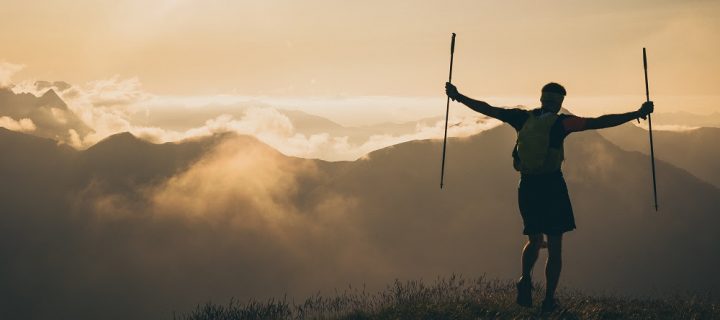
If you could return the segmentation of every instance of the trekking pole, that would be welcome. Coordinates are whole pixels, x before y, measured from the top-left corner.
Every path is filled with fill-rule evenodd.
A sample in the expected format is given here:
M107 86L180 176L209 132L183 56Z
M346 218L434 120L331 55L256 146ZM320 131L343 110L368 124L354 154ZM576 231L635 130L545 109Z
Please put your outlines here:
M654 159L653 136L652 131L651 114L648 114L649 135L650 145L651 161L652 171L653 185L654 201L655 209L657 212L658 208L657 195L656 186L655 163ZM646 101L649 102L650 100L649 95L649 91L647 71L647 65L646 50L647 49L643 48L643 60L645 80L646 96Z
M445 125L443 147L442 157L441 174L440 188L443 189L444 175L445 157L446 149L447 135L447 131L449 114L449 110L450 96L447 97ZM448 82L451 83L452 75L452 70L454 53L455 41L456 34L452 32L451 45L451 54L449 74L449 78Z

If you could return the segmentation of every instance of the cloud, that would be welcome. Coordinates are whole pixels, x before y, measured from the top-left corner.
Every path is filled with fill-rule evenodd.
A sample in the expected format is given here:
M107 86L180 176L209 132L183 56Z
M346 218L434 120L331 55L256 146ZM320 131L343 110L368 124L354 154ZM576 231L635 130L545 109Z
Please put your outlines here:
M74 127L68 129L63 126L63 132L56 134L57 138L68 144L78 148L86 148L113 134L126 131L131 131L134 126L129 120L130 115L142 110L142 103L152 96L143 90L141 82L136 78L128 78L124 79L115 76L107 79L92 81L82 85L72 85L62 81L24 81L15 85L12 90L16 93L30 93L36 96L40 96L50 89L55 90L66 104L69 110L82 121L82 125L93 129L89 131ZM57 123L66 124L69 116L68 112L53 107L50 112ZM68 134L68 130L74 131Z
M181 132L149 127L131 127L129 131L138 136L157 143L176 141L198 137L209 136L216 133L229 132L255 136L260 140L287 155L298 157L320 159L331 161L340 161L355 160L372 151L407 141L427 139L441 139L444 134L444 119L430 124L418 122L411 133L399 134L371 134L365 137L363 142L354 144L349 142L348 136L333 136L328 133L306 134L300 133L289 118L280 111L269 107L249 107L241 119L236 119L230 115L222 115L206 121L205 125ZM496 126L500 122L482 117L473 117L457 116L450 119L448 127L448 137L467 137Z
M142 89L142 85L137 77L121 79L117 76L108 79L93 81L88 83L80 89L85 102L96 108L104 108L131 109L137 106L137 104L150 98L150 95Z
M302 110L307 109L319 112L336 109L328 114L346 117L349 109L367 109L379 112L378 117L389 119L412 119L428 112L427 107L434 99L403 97L355 97L288 99L226 95L207 97L160 97L146 92L138 78L122 78L115 76L107 79L89 82L83 85L73 85L60 81L23 81L12 89L17 93L30 93L39 96L49 89L55 90L67 104L69 110L92 130L76 128L67 123L70 116L66 111L55 108L50 109L48 113L62 130L54 134L55 138L79 149L88 148L108 136L122 132L130 132L139 137L157 143L172 142L207 136L223 132L232 132L254 136L287 155L333 161L357 159L370 152L388 146L417 139L440 139L444 132L444 121L415 121L415 127L406 126L400 131L397 126L351 127L315 128L311 126L331 121L318 117L307 123L296 123L298 118L289 117L287 111L278 107ZM452 137L465 137L497 125L497 123L467 112L454 112L447 133ZM341 131L326 131L335 128Z
M653 126L653 130L668 131L681 132L685 132L695 130L700 128L702 127L697 126L679 125L665 124L667 125L660 124L662 125L657 124ZM639 124L636 124L636 126L644 129L648 131L649 127L646 121L644 121Z
M52 82L39 80L41 81L36 81L34 84L35 89L42 91L49 89L53 89L59 92L63 92L71 88L73 86L68 83L63 81L54 81Z
M238 137L223 142L206 156L180 175L175 176L159 187L157 193L153 194L153 203L157 211L174 215L180 214L185 216L205 218L209 214L223 215L228 213L226 209L231 209L230 214L240 217L245 227L254 228L252 220L260 220L277 222L290 220L298 212L290 203L289 199L297 190L295 179L299 172L311 173L316 169L308 162L297 162L291 161L273 150L246 137ZM228 202L232 202L243 207L227 206ZM259 212L263 213L259 217L253 214Z
M24 65L11 63L7 62L0 62L0 87L7 87L12 85L11 79L14 75L25 67Z
M93 81L82 86L74 87L64 92L62 96L66 101L70 109L95 131L87 136L83 137L83 145L89 146L109 135L120 132L127 131L132 127L128 119L130 114L137 112L140 104L151 96L142 90L140 81L136 78L121 79L116 76L109 79Z
M3 115L0 119L0 126L13 131L27 132L31 132L36 130L36 126L30 118L24 118L17 121L11 118Z
M142 93L139 82L135 80L124 81L116 80L103 82L102 89L76 90L84 98L71 100L74 109L84 112L83 120L92 124L96 132L82 138L82 146L87 147L108 136L119 132L128 131L139 137L157 143L173 142L188 139L210 136L217 133L230 132L254 136L283 153L291 156L320 159L332 161L347 160L354 160L377 149L404 142L421 139L441 139L444 132L444 120L431 123L417 121L414 129L407 132L393 132L394 129L376 128L378 135L370 131L359 138L351 139L346 135L325 132L309 133L313 128L299 127L280 109L265 105L258 105L258 101L226 99L210 100L188 97L187 99L161 100L167 103L179 104L172 113L160 113L164 116L189 122L198 120L198 116L214 116L205 120L203 124L182 130L176 130L155 126L141 125L142 117L133 117L135 113L152 112L169 106L154 105L159 102L151 95ZM461 114L451 117L447 135L453 137L466 137L495 126L497 122L480 117ZM212 111L205 113L197 113L203 109L212 109L221 102L230 104L217 111L231 111L235 114L213 115ZM104 96L124 97L107 99L100 98L104 95L96 93L105 91L111 91ZM116 82L125 82L117 85L109 85ZM88 107L78 108L77 104Z
M342 161L355 160L372 151L396 144L414 140L431 139L442 139L444 132L444 120L430 125L418 123L413 133L399 134L374 134L367 136L362 143L350 143L348 136L333 136L328 133L307 134L299 133L289 118L274 108L253 108L247 108L246 114L239 120L229 115L221 115L216 118L208 120L204 126L193 128L183 132L144 127L134 127L129 130L134 134L155 142L167 142L206 136L222 132L233 132L255 136L260 140L287 155L297 157L319 159L331 161ZM451 121L448 128L448 137L467 137L496 126L499 122L481 117L454 117Z
M36 135L52 138L80 149L88 147L108 136L117 133L130 130L133 126L128 119L132 113L136 113L143 101L149 99L150 95L142 90L140 81L136 78L130 78L124 79L117 76L108 79L92 81L82 85L74 85L61 81L40 81L28 80L15 84L11 89L17 96L8 98L18 112L30 114L37 126ZM53 90L62 100L51 100L54 96L43 99L49 90ZM32 94L37 98L33 99L26 94Z

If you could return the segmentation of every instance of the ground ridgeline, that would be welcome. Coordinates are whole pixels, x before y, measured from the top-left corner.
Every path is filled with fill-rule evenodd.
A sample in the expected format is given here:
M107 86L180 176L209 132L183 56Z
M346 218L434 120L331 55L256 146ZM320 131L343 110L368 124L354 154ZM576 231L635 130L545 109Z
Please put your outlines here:
M535 318L550 319L720 319L720 304L707 296L683 294L658 298L633 298L609 295L603 296L591 296L578 291L560 290L557 295L563 300L563 307L553 313L541 314L538 306L527 309L515 304L515 282L492 280L484 278L466 279L461 276L452 275L448 278L439 278L429 284L422 281L395 281L383 291L368 294L363 288L348 287L344 292L326 296L319 293L302 301L290 301L286 298L273 299L263 302L253 300L243 303L233 300L225 305L211 302L197 306L193 311L174 315L174 319L181 320L292 319L503 319L531 319ZM534 301L541 301L541 290L536 290ZM537 283L535 288L540 288L541 283Z

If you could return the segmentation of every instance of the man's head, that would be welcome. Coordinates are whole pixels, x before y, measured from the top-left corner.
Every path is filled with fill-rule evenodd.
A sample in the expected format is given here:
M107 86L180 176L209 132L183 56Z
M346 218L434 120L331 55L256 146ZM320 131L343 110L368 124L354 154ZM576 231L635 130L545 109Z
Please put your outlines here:
M542 104L542 108L548 111L555 113L559 112L563 101L566 94L566 91L564 87L557 83L552 82L545 85L541 90L542 94L540 99Z

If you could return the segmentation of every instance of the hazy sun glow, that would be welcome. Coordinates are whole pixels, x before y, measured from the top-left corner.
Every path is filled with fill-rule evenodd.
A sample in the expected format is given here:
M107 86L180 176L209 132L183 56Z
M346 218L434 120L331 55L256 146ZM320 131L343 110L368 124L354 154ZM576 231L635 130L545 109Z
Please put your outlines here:
M6 45L1 59L27 66L16 78L58 80L80 83L116 75L141 78L148 91L163 94L239 93L249 95L365 95L434 96L447 75L449 33L458 33L455 78L458 83L477 95L535 95L539 86L552 79L566 84L574 95L628 95L642 89L640 49L648 46L654 92L663 95L718 95L720 42L712 41L720 29L720 4L714 1L610 1L586 3L563 1L551 5L532 2L482 2L461 0L442 2L392 2L374 0L358 3L321 0L303 1L201 1L181 0L151 1L127 0L123 1L59 0L43 3L12 0L3 2L0 38Z
M713 1L626 1L537 3L533 2L482 2L463 0L440 2L390 2L375 0L360 2L274 0L270 1L189 0L125 1L58 0L44 3L10 0L3 4L4 18L0 20L0 41L7 44L0 58L0 86L15 86L14 91L42 94L35 86L35 80L66 81L75 89L61 95L75 113L97 131L82 144L86 145L118 131L166 132L163 137L184 137L187 132L135 123L141 113L149 117L164 117L187 128L199 129L207 120L217 125L219 113L199 120L189 116L188 108L225 108L226 112L252 105L307 112L350 127L414 121L445 115L443 84L447 78L450 33L458 33L453 80L464 94L502 107L537 106L540 86L552 80L564 84L569 93L564 106L575 114L589 116L635 110L644 100L641 48L648 47L651 96L660 112L685 111L704 114L720 111L720 42L712 41L720 30L720 3ZM467 119L477 114L458 104L453 104L450 115ZM30 131L33 127L30 122L7 118L6 126Z

